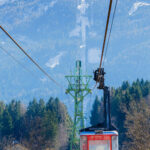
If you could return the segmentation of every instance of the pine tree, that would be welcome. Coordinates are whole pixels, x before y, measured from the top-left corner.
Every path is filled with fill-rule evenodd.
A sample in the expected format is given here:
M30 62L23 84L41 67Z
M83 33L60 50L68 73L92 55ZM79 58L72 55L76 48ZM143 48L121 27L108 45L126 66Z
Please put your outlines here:
M103 110L101 106L102 106L102 104L98 98L98 97L97 95L93 104L93 107L91 113L90 121L91 125L95 125L101 122L103 122L102 112Z
M32 99L34 100L30 102L27 108L27 110L26 115L31 119L32 119L37 116L38 112L38 107L39 109L38 103L36 99Z
M45 103L43 99L40 99L38 105L38 114L37 115L41 117L43 117L46 109Z
M0 139L2 135L3 124L2 122L3 120L3 112L5 108L5 106L3 102L1 100L0 103Z
M7 108L8 106L8 111L11 116L13 125L13 136L17 138L18 140L19 136L20 125L21 113L21 102L19 101L12 100L8 105Z
M123 82L121 88L122 86L122 90L125 90L129 88L130 86L130 85L128 81L124 81L126 82Z
M3 113L2 126L2 134L3 136L7 136L12 134L13 125L11 116L8 111L8 109L5 109Z

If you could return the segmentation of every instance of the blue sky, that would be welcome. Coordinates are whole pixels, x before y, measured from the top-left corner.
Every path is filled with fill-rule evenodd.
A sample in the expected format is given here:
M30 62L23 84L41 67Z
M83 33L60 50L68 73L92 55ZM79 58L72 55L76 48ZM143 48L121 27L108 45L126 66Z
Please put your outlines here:
M61 84L65 88L59 88L39 71L19 50L5 35L1 30L0 33L0 46L4 48L32 72L33 73L28 72L8 56L1 49L0 58L0 99L8 102L13 98L22 100L26 103L34 97L47 99L51 96L58 96L68 105L72 103L70 96L66 96L64 92L67 87L67 82L64 77L65 75L70 74L70 71L74 69L76 59L81 59L83 62L84 71L88 72L88 74L93 75L93 71L99 66L99 62L100 52L102 45L105 26L109 1L103 0L0 0L0 23L18 42L51 76ZM106 78L107 85L117 87L125 80L132 82L138 78L150 79L150 30L150 0L119 0L109 47L105 64L105 69L107 73ZM91 80L90 87L94 86L95 82ZM95 91L93 95L99 92Z

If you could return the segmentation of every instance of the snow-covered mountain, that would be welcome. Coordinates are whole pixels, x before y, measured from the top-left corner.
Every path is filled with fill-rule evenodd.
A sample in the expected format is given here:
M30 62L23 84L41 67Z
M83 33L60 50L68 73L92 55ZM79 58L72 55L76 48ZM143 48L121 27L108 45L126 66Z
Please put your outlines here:
M1 30L0 33L0 47L4 48L19 61L30 70L30 72L26 70L0 49L1 50L0 57L0 100L10 101L12 98L22 100L26 103L34 97L47 99L51 96L58 96L68 105L72 104L71 96L65 96L65 88L67 88L67 82L64 77L72 72L75 66L75 60L81 59L83 63L83 71L91 75L93 74L93 70L99 66L99 62L100 52L102 45L105 26L109 1L103 0L32 0L0 0L0 23L18 42L55 80L61 84L63 88L58 87L36 68L19 50L8 38ZM127 80L132 81L138 78L150 79L149 73L150 73L150 24L150 4L149 0L138 1L134 0L128 0L124 1L120 0L118 4L108 51L105 61L105 69L107 73L106 78L107 85L116 87L120 85L122 81ZM91 104L90 95L87 99L85 106ZM95 83L91 80L90 87L92 88ZM91 100L98 92L94 91Z

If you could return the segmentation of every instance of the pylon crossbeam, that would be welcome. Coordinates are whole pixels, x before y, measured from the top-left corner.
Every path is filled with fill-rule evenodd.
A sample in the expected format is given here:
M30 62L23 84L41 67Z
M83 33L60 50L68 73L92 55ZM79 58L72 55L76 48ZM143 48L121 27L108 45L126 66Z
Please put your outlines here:
M73 97L75 105L74 108L74 121L72 129L72 137L70 145L70 150L72 150L75 148L73 147L78 147L78 148L75 149L79 149L79 144L78 146L79 138L79 130L82 128L84 128L84 120L83 107L83 103L85 96L87 96L90 92L91 94L91 89L89 89L89 83L92 76L86 75L82 75L81 66L81 61L76 61L76 71L75 75L73 75L65 76L68 82L69 83L68 88L66 91L66 93L70 94Z

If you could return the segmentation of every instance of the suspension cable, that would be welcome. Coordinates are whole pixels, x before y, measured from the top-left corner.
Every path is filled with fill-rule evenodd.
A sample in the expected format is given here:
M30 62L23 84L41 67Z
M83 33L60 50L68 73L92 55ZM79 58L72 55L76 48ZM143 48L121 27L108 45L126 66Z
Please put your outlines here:
M104 67L106 57L108 49L109 41L110 43L110 38L111 34L114 21L116 10L118 2L118 0L116 0L115 6L112 19L110 30L108 39L105 52L103 64L102 66Z
M4 48L0 46L0 48L3 52L9 56L17 63L23 68L30 73L35 77L37 77L36 74L35 74L24 65L11 54Z
M104 53L105 45L107 34L109 23L110 16L112 5L112 1L114 0L110 0L109 7L108 11L106 24L104 37L103 42L102 51L100 61L100 65L98 71L100 73L102 65L103 57ZM94 90L96 88L98 81L97 79L95 86L91 89Z
M43 69L42 68L36 61L35 62L29 54L28 56L28 53L15 41L5 29L1 26L0 27L5 34L10 38L21 51L33 62L31 63L34 63L38 69L42 72L44 73L42 74L44 74L52 81L58 86L61 87L61 85L54 80L47 72Z
M109 8L108 12L106 25L105 30L104 38L103 42L102 51L100 62L99 71L100 72L102 64L104 51L105 47L105 45L107 34L109 22L110 16L112 5L112 0L110 0Z

